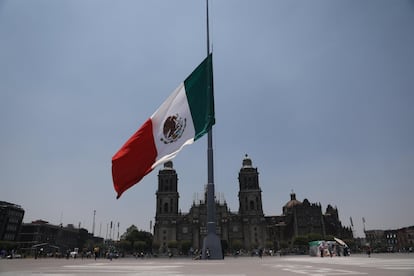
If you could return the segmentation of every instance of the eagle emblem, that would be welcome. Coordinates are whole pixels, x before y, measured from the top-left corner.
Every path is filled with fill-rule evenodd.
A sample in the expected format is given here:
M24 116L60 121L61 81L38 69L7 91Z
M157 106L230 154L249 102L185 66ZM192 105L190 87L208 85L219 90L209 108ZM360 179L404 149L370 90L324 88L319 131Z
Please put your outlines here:
M163 125L163 136L160 140L165 144L173 143L174 142L181 138L186 126L186 118L181 118L178 114L174 114L176 115L169 116L165 121Z

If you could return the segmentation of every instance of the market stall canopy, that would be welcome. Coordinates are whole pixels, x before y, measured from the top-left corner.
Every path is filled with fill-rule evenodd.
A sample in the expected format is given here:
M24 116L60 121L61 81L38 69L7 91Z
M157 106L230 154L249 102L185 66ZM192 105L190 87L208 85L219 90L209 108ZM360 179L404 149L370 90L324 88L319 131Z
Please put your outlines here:
M347 248L347 244L342 240L338 238L334 237L334 240L339 244L343 246L346 246Z

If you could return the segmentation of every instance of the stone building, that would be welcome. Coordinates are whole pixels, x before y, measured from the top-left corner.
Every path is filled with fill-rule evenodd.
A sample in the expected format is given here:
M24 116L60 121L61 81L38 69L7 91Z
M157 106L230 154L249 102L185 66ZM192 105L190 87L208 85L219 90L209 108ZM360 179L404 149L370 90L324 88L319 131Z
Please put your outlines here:
M25 211L21 206L11 203L3 201L0 201L0 241L17 241Z
M273 248L280 248L280 244L283 243L290 245L294 238L311 234L322 237L333 236L348 239L353 239L352 229L348 227L343 227L339 219L338 210L330 205L328 205L324 214L322 212L322 208L320 203L310 203L308 199L304 199L302 203L296 199L296 194L292 192L290 195L291 199L283 207L283 213L279 216L268 216L266 217L268 233L267 239L269 244L273 246Z
M343 227L339 221L337 209L329 205L325 214L322 214L321 205L309 202L306 198L302 203L296 199L296 195L292 192L291 199L283 207L283 214L278 216L265 216L262 206L262 191L259 184L259 174L257 168L252 166L252 161L247 155L244 159L238 176L239 186L239 212L231 212L226 203L215 199L216 221L216 232L229 250L233 250L242 248L248 250L260 248L270 248L278 249L281 242L290 243L295 237L312 233L316 233L322 236L329 235L352 237L352 231ZM166 162L158 175L158 189L156 193L156 211L154 229L154 244L162 252L167 252L169 248L178 244L186 244L195 249L202 249L202 243L207 233L206 229L207 213L206 199L194 202L188 213L179 213L178 177L172 162Z

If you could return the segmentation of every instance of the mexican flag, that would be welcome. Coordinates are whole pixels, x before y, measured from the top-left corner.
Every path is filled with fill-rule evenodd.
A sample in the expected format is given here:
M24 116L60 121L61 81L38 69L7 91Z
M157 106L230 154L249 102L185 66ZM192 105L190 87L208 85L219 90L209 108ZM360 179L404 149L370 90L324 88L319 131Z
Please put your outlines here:
M112 173L114 186L118 198L129 188L137 183L147 174L153 170L156 166L174 158L181 149L186 145L191 144L208 132L215 123L214 110L213 85L212 60L212 53L175 89L175 90L158 109L129 139L112 158Z

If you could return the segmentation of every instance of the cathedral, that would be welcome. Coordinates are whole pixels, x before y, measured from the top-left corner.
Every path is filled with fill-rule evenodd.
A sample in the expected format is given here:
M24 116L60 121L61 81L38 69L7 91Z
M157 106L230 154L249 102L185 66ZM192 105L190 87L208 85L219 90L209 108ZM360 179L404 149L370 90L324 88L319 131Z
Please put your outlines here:
M252 250L259 248L271 248L278 251L284 244L290 245L295 237L311 234L316 234L322 237L329 235L345 238L352 238L352 230L343 226L339 220L337 207L335 209L329 204L324 215L320 204L311 203L305 198L302 203L296 199L295 193L291 192L290 199L283 207L283 214L275 216L267 216L263 213L262 204L262 191L259 184L259 174L257 168L252 166L252 160L246 155L242 163L238 178L239 182L239 212L231 212L226 203L215 199L216 223L216 233L230 251L241 249ZM180 213L179 208L178 177L171 161L164 163L164 168L159 171L158 178L158 189L156 193L156 211L154 229L154 246L162 252L166 252L172 244L186 244L195 249L200 249L207 232L206 224L207 220L207 210L206 199L193 203L188 213Z

